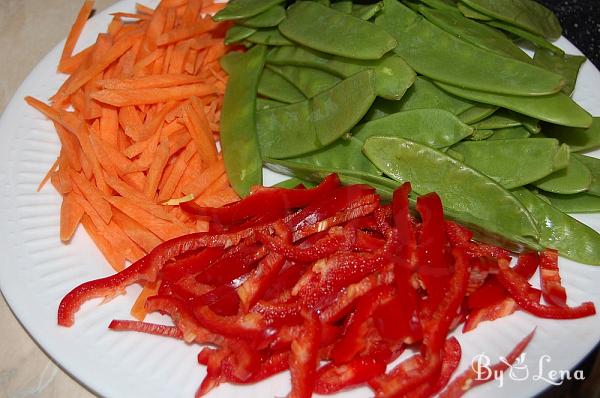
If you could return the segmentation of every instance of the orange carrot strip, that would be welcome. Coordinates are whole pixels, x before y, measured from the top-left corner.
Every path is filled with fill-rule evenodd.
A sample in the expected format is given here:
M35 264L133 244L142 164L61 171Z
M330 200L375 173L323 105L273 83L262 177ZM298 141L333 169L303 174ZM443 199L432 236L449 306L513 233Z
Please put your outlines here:
M165 138L159 144L152 163L149 168L145 182L144 193L148 199L153 200L157 190L162 174L169 158L169 141Z
M181 129L169 136L169 141L170 145L169 150L169 156L172 156L180 150L188 145L191 140L191 137L186 129ZM195 151L195 146L191 147L192 155Z
M220 177L224 175L225 171L223 162L220 158L219 161L214 163L206 169L196 178L191 181L189 181L186 185L182 187L182 192L185 194L194 194L195 197L199 197L204 191L217 181Z
M35 192L39 192L45 185L50 179L52 175L56 171L59 164L60 158L59 156L53 163L39 184Z
M184 122L186 125L195 144L196 149L204 164L209 165L217 161L217 154L216 145L213 139L211 130L201 105L194 96L190 103L185 108Z
M225 205L239 200L240 199L235 192L230 186L228 186L218 191L208 194L204 194L194 202L200 206L209 207L221 207Z
M100 137L112 146L116 148L117 146L118 120L118 112L115 108L107 106L102 106L102 115L100 121Z
M141 89L133 91L127 90L101 90L90 95L98 101L115 106L121 106L147 104L151 104L169 101L174 101L183 100L193 96L197 96L201 97L218 92L213 85L199 84L184 85L175 87L159 88Z
M226 3L211 3L213 4L204 5L201 12L204 14L207 14L212 15L216 13L222 9L228 4Z
M71 58L74 49L77 42L86 23L92 12L94 4L94 0L85 0L68 35L62 52L61 57L59 62L58 71L61 71L64 61Z
M135 76L140 76L142 71L147 67L164 55L164 49L158 48L143 58L138 61L137 62L134 67L134 71L133 72Z
M142 20L149 20L151 19L151 15L142 13L133 13L119 12L109 14L113 16L120 18L126 18Z
M142 248L145 252L149 252L161 242L159 238L142 225L122 212L114 208L113 213L113 218L115 222L125 233L128 237Z
M142 131L143 125L141 117L137 111L134 106L128 106L119 108L118 115L119 123L125 134L129 137L134 141L139 141Z
M184 67L184 72L189 74L192 75L194 74L195 66L196 59L198 54L198 50L190 49L187 56L186 57Z
M139 3L136 3L135 8L138 13L147 15L151 15L154 13L154 9Z
M74 234L84 214L84 209L73 197L73 192L64 196L62 201L60 213L60 237L61 241L66 242L70 240Z
M189 161L195 152L193 145L189 145L180 155L175 162L173 167L170 171L165 180L164 184L160 190L158 198L158 203L162 203L170 199L183 175Z
M147 283L142 290L131 308L130 313L133 317L140 321L144 320L147 314L147 311L145 307L145 304L148 298L157 294L160 286L160 281L156 283Z
M124 269L125 257L117 250L109 242L98 230L93 223L88 215L84 215L81 220L81 223L84 227L87 233L101 252L113 269L118 272Z
M183 72L184 63L190 48L190 40L184 40L186 41L179 42L174 48L171 60L170 61L168 71L169 74L179 74Z
M73 106L74 110L81 114L82 113L84 112L86 104L86 100L84 90L81 88L75 92L71 97L71 102Z
M66 59L60 64L58 68L58 72L67 74L71 74L75 72L91 55L95 51L95 47L96 46L92 45L83 50L76 54Z
M194 24L199 14L203 4L203 0L190 0L187 5L184 13L181 19L182 21L182 26L190 26Z
M163 88L197 83L201 81L200 77L181 74L165 74L163 75L153 75L127 79L118 79L100 80L96 83L103 89L109 89L132 90L151 88Z
M110 204L106 201L103 193L80 174L71 170L70 177L75 184L99 215L107 225L110 221L112 214Z
M172 30L168 32L161 34L157 41L157 46L162 46L170 44L194 37L214 29L218 25L209 17L205 17L196 22L193 26L180 28Z
M101 148L101 150L105 152L108 157L110 161L116 168L116 174L112 175L120 175L125 174L129 167L130 167L131 161L125 156L116 148L111 146L105 141L100 138L93 140L92 144L97 146Z
M116 16L113 16L113 18L111 22L108 27L107 31L108 35L114 38L117 36L123 27L123 23L120 17Z

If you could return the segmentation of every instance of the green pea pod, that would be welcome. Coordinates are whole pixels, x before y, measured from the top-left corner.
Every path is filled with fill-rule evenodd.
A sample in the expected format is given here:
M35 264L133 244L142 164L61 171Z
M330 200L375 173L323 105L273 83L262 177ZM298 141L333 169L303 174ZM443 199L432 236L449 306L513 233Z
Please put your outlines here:
M244 26L238 25L232 25L227 31L224 41L225 45L230 45L244 40L256 32L256 29L250 28Z
M462 99L447 93L425 78L421 77L417 77L404 96L398 101L390 101L378 98L365 118L365 121L375 120L382 117L399 112L417 109L440 109L445 110L455 115L460 114L475 106L474 102Z
M288 8L288 16L279 26L281 33L291 40L307 47L327 53L357 59L379 59L396 46L396 40L383 29L371 23L337 11L314 2L308 1L304 2L298 2Z
M489 21L493 20L493 18L487 15L483 14L476 10L459 1L457 4L457 7L465 17L481 21Z
M570 147L572 152L582 152L600 147L600 117L594 117L590 127L584 128L570 128L558 125L544 125L542 131L545 136L555 138L564 143L568 144Z
M262 166L259 145L256 132L256 95L258 84L263 68L266 52L266 48L262 46L256 46L240 56L235 64L230 65L230 72L222 106L220 139L222 145L225 168L233 189L241 196L248 196L251 186L262 184Z
M501 29L514 35L524 40L529 42L537 47L545 49L560 55L564 55L565 54L563 50L549 42L542 37L538 36L527 31L519 28L512 25L508 24L498 21L491 21L486 23L496 28Z
M444 83L436 82L438 86L450 93L460 97L493 105L500 106L531 117L548 122L565 126L587 128L592 124L592 116L569 97L561 92L546 96L532 97L519 96L496 94L469 89L461 88Z
M552 11L548 9L538 2L530 0L461 0L465 4L478 11L499 20L516 26L543 37L553 40L558 39L562 33L562 29L558 20Z
M382 1L374 4L364 4L366 5L358 4L354 4L353 9L351 15L362 20L366 21L371 19L377 15L383 8Z
M491 179L442 152L421 144L399 138L373 137L366 141L362 151L383 173L400 182L410 181L415 192L421 194L436 192L440 195L444 206L463 218L503 236L517 237L521 240L528 237L536 239L538 235L537 227L532 217L515 197Z
M551 94L560 91L563 84L562 77L531 64L516 60L484 50L462 40L439 28L421 16L415 13L401 3L395 0L384 0L384 11L377 19L398 41L395 51L417 72L435 80L463 87L494 93L528 96L535 96Z
M286 158L304 155L322 148L330 144L349 131L366 113L375 98L372 72L367 70L341 81L338 85L310 99L294 104L258 112L257 123L260 143L263 155L268 158Z
M376 61L368 61L351 59L320 52L299 46L292 47L281 47L271 50L267 56L267 62L276 65L291 65L308 67L322 70L340 77L346 78L366 69L373 69L377 95L384 98L395 100L400 99L414 82L416 78L415 72L398 55L390 54Z
M222 21L243 19L253 17L266 11L276 5L284 2L284 0L235 0L229 2L226 7L221 10L214 15L213 19L218 22Z
M353 6L353 2L350 0L344 0L333 3L332 3L330 7L335 10L346 14L351 14L352 12Z
M478 104L457 115L464 123L469 124L473 124L485 119L495 113L499 108L496 106L484 104Z
M298 88L278 74L267 68L265 68L262 73L258 88L258 92L259 94L268 98L287 103L296 103L305 100L306 98Z
M561 211L567 213L596 213L600 212L600 197L598 196L587 193L583 193L567 195L555 194L544 192L538 194L543 196L543 198L549 201L552 206Z
M495 130L477 129L475 130L474 130L473 134L467 138L470 141L479 141L486 140L492 136L493 136Z
M592 181L587 191L587 193L598 196L600 196L600 159L594 157L578 154L573 154L572 156L589 169L592 175Z
M578 262L593 265L600 265L600 236L596 231L559 210L539 197L535 194L524 188L519 188L513 191L514 196L517 197L535 219L540 231L540 235L539 242L541 246L552 248L558 250L561 255Z
M451 13L460 13L460 12L454 3L450 1L438 0L421 0L422 2L423 3L435 10L439 10Z
M588 190L592 182L592 174L588 167L574 157L570 157L568 166L565 168L557 171L533 183L534 186L544 191L561 194L571 194L580 193Z
M258 30L253 34L246 38L246 40L252 43L259 44L274 46L290 46L294 44L281 34L278 29L274 28L268 29L262 29Z
M398 137L412 140L436 148L441 148L450 146L473 134L473 129L460 121L457 117L446 111L439 109L420 109L400 112L369 122L357 125L351 132L354 137L363 142L373 136L379 136Z
M461 154L464 163L493 179L507 189L518 187L540 180L557 170L556 159L559 155L560 145L558 141L553 139L510 139L506 140L466 141L452 147L453 150Z
M505 113L501 112L498 112L476 123L472 124L473 127L477 129L493 129L491 130L508 128L522 126L522 123L510 114Z
M469 19L459 13L436 10L421 6L418 11L435 25L449 33L478 47L487 50L528 63L532 62L530 57L501 32L488 26Z
M487 140L496 140L517 139L521 139L530 137L530 134L528 130L520 126L518 127L507 128L494 130L494 134Z
M287 103L265 98L259 98L261 97L257 98L257 108L256 106L257 111L259 111L278 107L287 105L285 104Z
M251 28L268 28L277 26L286 17L285 8L281 5L278 4L271 7L265 11L259 14L247 19L241 20L238 23L241 25Z
M322 92L327 90L338 84L341 80L340 78L327 72L313 68L293 66L275 66L269 65L268 68L281 76L299 89L302 94L307 98L311 98Z
M292 177L274 185L272 186L275 187L280 188L291 189L295 188L300 185L302 185L308 188L312 187L314 185L306 180L302 180L298 178L294 177Z
M238 51L231 51L220 58L219 62L224 71L229 75L234 68L236 64L239 63L242 58L243 53Z
M586 61L586 57L577 55L561 55L542 49L538 49L535 53L534 58L534 62L538 65L561 75L565 79L566 83L562 90L566 95L571 95L574 90L581 65Z

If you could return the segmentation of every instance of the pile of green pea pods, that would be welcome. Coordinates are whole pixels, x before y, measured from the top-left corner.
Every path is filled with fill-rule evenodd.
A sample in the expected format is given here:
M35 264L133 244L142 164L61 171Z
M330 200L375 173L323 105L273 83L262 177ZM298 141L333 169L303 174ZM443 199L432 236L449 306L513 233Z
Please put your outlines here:
M286 7L283 0L233 0L213 18L218 21L234 21L226 36L226 43L244 45L248 50L230 52L220 61L229 76L221 117L221 142L226 168L234 189L243 196L262 181L262 165L304 181L315 182L335 171L345 183L369 183L386 199L401 182L410 181L415 195L436 191L442 199L447 216L473 228L480 238L517 250L547 247L558 249L562 255L582 263L600 265L600 234L565 213L600 212L600 160L580 153L600 146L600 123L570 98L584 57L565 54L550 42L561 36L561 26L552 12L533 0L384 0L370 5L351 1L299 0ZM532 59L517 43L536 50Z

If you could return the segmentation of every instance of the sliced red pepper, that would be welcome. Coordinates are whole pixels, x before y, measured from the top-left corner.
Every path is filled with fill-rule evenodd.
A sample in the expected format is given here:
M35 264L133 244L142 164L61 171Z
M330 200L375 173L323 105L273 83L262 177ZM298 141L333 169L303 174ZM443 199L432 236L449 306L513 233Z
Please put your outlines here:
M497 280L495 276L490 276L482 286L469 295L467 303L470 309L479 309L488 307L504 300L508 295L506 290Z
M473 233L465 227L451 221L446 221L446 233L449 240L453 246L462 248L468 256L475 259L485 256L496 258L510 258L510 252L499 247L478 242L476 243L472 241Z
M277 209L285 210L304 207L308 205L316 200L328 195L340 185L340 181L336 174L330 174L321 184L314 188L310 189L303 189L261 188L242 200L230 205L219 208L201 207L196 205L192 202L186 202L181 204L182 209L192 214L202 217L208 217L212 220L225 225L238 223L251 217L260 215L269 209ZM286 214L282 211L282 215Z
M176 282L183 278L192 274L196 274L204 270L221 257L225 252L225 247L210 247L200 251L200 252L187 256L186 257L168 264L164 268L161 275L164 281L171 281Z
M246 244L242 243L231 250L219 259L206 268L196 276L197 282L214 286L218 286L230 283L235 279L249 272L261 259L267 255L268 251L265 247L252 244Z
M499 268L499 272L497 276L498 280L520 307L536 316L543 318L564 319L572 319L590 316L596 314L595 305L591 302L585 302L576 307L561 307L542 305L532 292L531 286L525 278L510 268L508 260L500 259L498 263Z
M194 315L200 325L213 333L225 336L243 339L251 341L259 341L265 338L266 331L265 322L261 314L255 313L249 313L237 316L221 316L216 314L208 306L198 306L192 309Z
M261 314L266 322L270 325L279 326L285 324L298 324L302 322L302 319L300 315L301 305L296 301L285 303L273 303L260 301L253 306L251 311Z
M384 311L387 312L386 317L390 321L385 323L375 322L382 337L394 341L403 341L409 345L422 339L422 330L419 312L418 296L413 284L413 277L414 273L404 267L404 263L396 263L394 270L397 291L402 293L402 300L398 297L395 299L396 305L392 302L379 309L375 315L376 319L384 316Z
M488 257L479 257L481 258L471 259L471 270L469 276L469 280L467 290L467 295L470 295L475 292L484 285L490 274L491 263L493 260ZM495 262L492 266L496 267Z
M363 231L357 229L356 234L356 240L352 249L353 251L374 252L382 249L386 241Z
M382 206L373 213L375 220L378 232L382 234L383 236L387 236L391 233L392 229L392 225L393 219L392 210L391 206Z
M318 350L320 346L321 334L321 324L317 315L312 312L303 311L304 323L303 333L296 339L292 340L290 359L290 368L292 389L289 395L290 398L311 398L314 389L316 378L316 370L318 362Z
M305 248L301 248L283 240L283 239L265 234L259 234L259 240L270 250L275 251L289 260L299 262L312 262L327 256L331 255L340 250L345 243L350 240L349 231L338 227L335 227L330 229L327 235L310 246Z
M470 331L476 328L480 322L491 321L513 314L518 308L516 303L512 298L508 297L505 299L486 307L472 311L468 316L463 328L463 333Z
M514 266L514 271L518 273L528 280L534 275L537 270L539 262L539 258L538 253L534 252L527 252L519 255L517 263L515 267Z
M210 309L219 315L226 316L236 315L238 313L240 306L240 299L235 288L229 285L221 285L196 298L191 301L191 306L197 306L208 305Z
M244 381L238 380L231 382L238 384L249 384L256 383L288 369L289 365L289 353L287 352L274 353L269 353L261 359L259 367L254 374Z
M555 250L545 249L540 255L540 270L541 288L544 299L550 304L560 307L567 307L567 296L566 291L562 285L558 265L558 252Z
M283 269L272 284L268 288L264 295L263 299L269 301L281 298L288 290L291 295L291 290L305 272L308 267L308 264L297 262L289 262L283 266Z
M394 191L392 205L392 214L394 226L398 233L399 246L396 251L399 258L397 261L402 261L406 263L404 266L408 269L415 270L417 263L417 246L415 230L409 209L409 195L411 191L411 187L410 183L406 182L399 188Z
M256 302L261 299L264 293L275 279L285 262L285 258L281 254L275 253L270 253L260 261L257 267L252 271L250 275L237 289L237 293L241 302L242 306L245 311L253 307Z
M168 337L179 339L183 339L183 333L176 327L139 321L123 320L112 320L108 327L110 329L116 331L131 331Z
M523 352L529 344L535 333L535 329L513 348L513 350L500 362L489 367L489 371L484 375L477 372L471 367L465 371L452 381L444 391L440 394L440 398L457 398L462 396L471 389L477 386L488 382L494 380L494 375L498 374L508 369L509 365L512 365Z
M342 365L337 365L332 362L318 369L314 392L318 394L332 394L357 385L365 383L371 379L384 373L385 372L387 363L380 359L368 356L362 356Z

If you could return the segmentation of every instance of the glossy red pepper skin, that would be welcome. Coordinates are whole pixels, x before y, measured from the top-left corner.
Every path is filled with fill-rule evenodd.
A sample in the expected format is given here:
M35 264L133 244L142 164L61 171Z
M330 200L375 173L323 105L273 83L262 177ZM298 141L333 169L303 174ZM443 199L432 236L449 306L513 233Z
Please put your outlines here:
M292 387L289 398L310 398L314 390L316 379L316 370L318 362L318 352L321 342L321 324L317 315L312 312L303 311L302 315L304 319L304 328L303 332L298 338L293 340L291 345L290 364L291 381Z
M179 339L183 339L183 332L175 326L169 326L139 321L125 320L112 320L108 327L110 329L116 331L131 331L168 337Z
M499 283L494 275L488 277L485 283L471 294L469 296L467 301L469 309L476 310L490 306L502 301L509 296L505 288Z
M357 385L365 383L373 378L382 374L385 372L387 363L384 360L369 356L365 356L356 358L349 362L342 365L337 365L332 362L318 369L314 391L316 394L332 394Z
M590 316L596 314L595 305L591 302L586 302L576 307L560 307L544 305L539 302L539 298L535 297L531 290L531 286L525 278L510 268L507 260L500 260L498 264L499 266L498 280L520 307L526 311L542 318L565 319L575 319Z
M173 262L166 264L161 273L163 281L176 282L183 278L192 274L196 274L201 272L223 256L225 252L224 247L210 247Z
M269 286L276 278L278 274L285 262L285 258L280 254L272 252L267 255L261 260L256 268L252 271L247 279L236 289L243 308L246 312L256 304L262 297Z
M462 331L465 333L474 329L482 322L487 321L491 321L513 314L518 308L516 303L511 297L506 297L505 299L487 306L470 312L464 325Z
M540 254L540 277L542 294L544 298L549 304L561 307L567 307L567 298L566 291L562 285L558 265L558 251L547 249Z
M534 275L538 268L539 262L539 258L538 253L534 252L527 252L519 255L517 263L513 270L528 280Z

